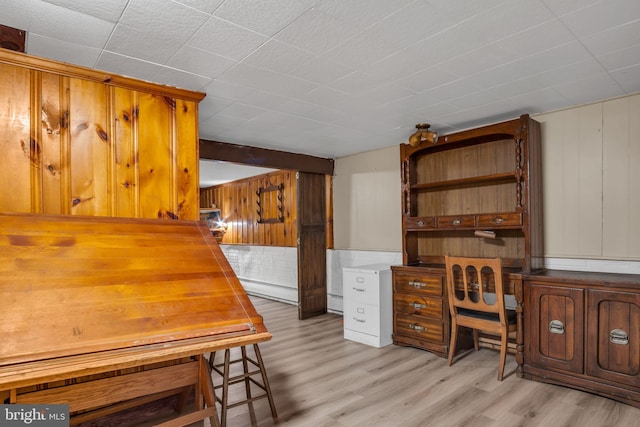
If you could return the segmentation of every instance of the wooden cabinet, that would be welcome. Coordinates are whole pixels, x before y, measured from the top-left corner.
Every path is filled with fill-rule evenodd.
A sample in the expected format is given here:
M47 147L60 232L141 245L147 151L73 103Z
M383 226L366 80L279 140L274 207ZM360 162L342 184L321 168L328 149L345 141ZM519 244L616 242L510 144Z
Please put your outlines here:
M0 97L5 101L0 111L0 146L6 167L0 169L0 211L54 214L179 219L197 220L199 216L198 145L198 103L205 94L150 83L99 71L0 49Z
M448 354L450 327L450 321L445 288L444 272L438 269L430 270L423 267L392 266L393 286L393 343L399 345L407 345L429 350L444 357Z
M540 155L540 124L524 115L517 119L457 133L438 137L436 143L423 142L415 147L405 144L400 144L401 164L403 230L403 265L444 264L444 255L502 257L504 266L518 268L527 271L543 267ZM477 236L476 231L485 232L485 236L495 233L495 240Z
M394 344L413 345L447 357L449 341L449 314L445 288L444 255L479 257L502 257L512 294L522 289L518 273L532 271L543 267L540 125L526 114L516 119L438 137L435 143L425 141L416 146L401 143L402 223L403 266L394 267ZM522 360L522 308L519 304L518 350L517 360ZM424 288L414 287L415 283L428 283ZM522 292L515 295L518 303L522 301ZM412 308L414 303L425 307Z
M526 378L573 387L612 398L640 407L640 276L634 275L557 271L546 272L525 277L525 327L526 341L524 363L524 374Z
M364 266L343 268L344 326L344 338L376 347L383 347L391 344L392 323L391 284L391 272L388 266L380 265L368 265Z

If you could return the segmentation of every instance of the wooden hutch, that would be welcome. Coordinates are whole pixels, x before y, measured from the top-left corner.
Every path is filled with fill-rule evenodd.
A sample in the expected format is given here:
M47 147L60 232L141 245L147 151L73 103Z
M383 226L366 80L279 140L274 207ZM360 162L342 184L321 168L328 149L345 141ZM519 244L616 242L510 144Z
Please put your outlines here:
M444 265L444 255L502 257L510 290L518 302L519 329L518 338L518 361L522 362L522 278L518 273L531 271L543 267L540 141L540 125L526 114L517 119L439 137L432 143L425 140L416 146L400 144L402 195L403 266L392 266L394 289L394 344L418 347L446 357L448 353L450 328Z

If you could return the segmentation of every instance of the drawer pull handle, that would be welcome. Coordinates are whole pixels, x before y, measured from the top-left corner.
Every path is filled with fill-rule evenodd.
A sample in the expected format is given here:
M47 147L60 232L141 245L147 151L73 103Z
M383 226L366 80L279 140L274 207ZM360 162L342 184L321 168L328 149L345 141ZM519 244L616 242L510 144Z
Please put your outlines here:
M496 216L495 218L494 216L493 222L496 224L502 224L504 221L505 220L501 217L500 216Z
M458 225L462 224L462 220L458 218L456 219L454 219L450 222L454 225Z
M615 329L610 332L609 341L614 344L624 345L628 345L629 339L628 340L628 335L624 330L620 329Z
M365 288L359 288L353 287L352 289L358 292L364 292L365 290Z
M421 221L417 221L417 226L422 227L425 225L425 222L420 220Z
M426 330L426 328L425 327L418 324L409 324L409 328L414 330L418 332L422 332Z
M418 281L410 281L409 284L409 286L411 286L415 288L421 288L426 287L426 283Z
M565 328L563 322L559 320L552 320L549 324L549 331L554 334L559 334L561 335L565 333Z
M360 319L355 317L353 317L353 320L357 322L364 323L365 323L365 320L364 319Z
M416 301L417 302L414 302L410 305L415 309L425 309L426 307L426 305Z

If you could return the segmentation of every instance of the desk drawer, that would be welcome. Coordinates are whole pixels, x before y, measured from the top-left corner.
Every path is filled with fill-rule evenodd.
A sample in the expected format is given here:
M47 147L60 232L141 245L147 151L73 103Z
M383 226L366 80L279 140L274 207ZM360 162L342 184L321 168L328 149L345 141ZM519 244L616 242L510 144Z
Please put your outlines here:
M438 320L420 316L408 316L398 313L394 313L394 329L395 333L407 336L431 341L439 343L443 342L444 338L442 322Z
M434 275L414 275L406 273L394 273L394 291L397 292L409 294L418 294L441 297L443 296L443 283L442 276Z
M418 294L412 294L394 293L394 309L397 313L407 315L416 315L429 317L441 320L442 318L444 309L443 304L443 299L423 296Z

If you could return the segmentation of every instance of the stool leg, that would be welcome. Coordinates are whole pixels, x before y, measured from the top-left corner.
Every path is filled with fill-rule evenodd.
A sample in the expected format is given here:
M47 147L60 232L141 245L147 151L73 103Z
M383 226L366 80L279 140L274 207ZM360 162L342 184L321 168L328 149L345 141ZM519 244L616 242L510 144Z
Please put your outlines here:
M224 358L224 369L222 393L221 410L221 427L226 427L227 406L228 400L229 377L230 375L230 350L226 348Z
M271 391L268 379L262 358L259 349L258 344L253 344L254 350L259 366L263 382L268 399L273 419L276 420L278 419L276 408Z
M251 388L250 384L251 384L249 373L249 367L247 358L246 345L241 347L242 358L243 370L244 374L245 390L247 399L251 399Z

